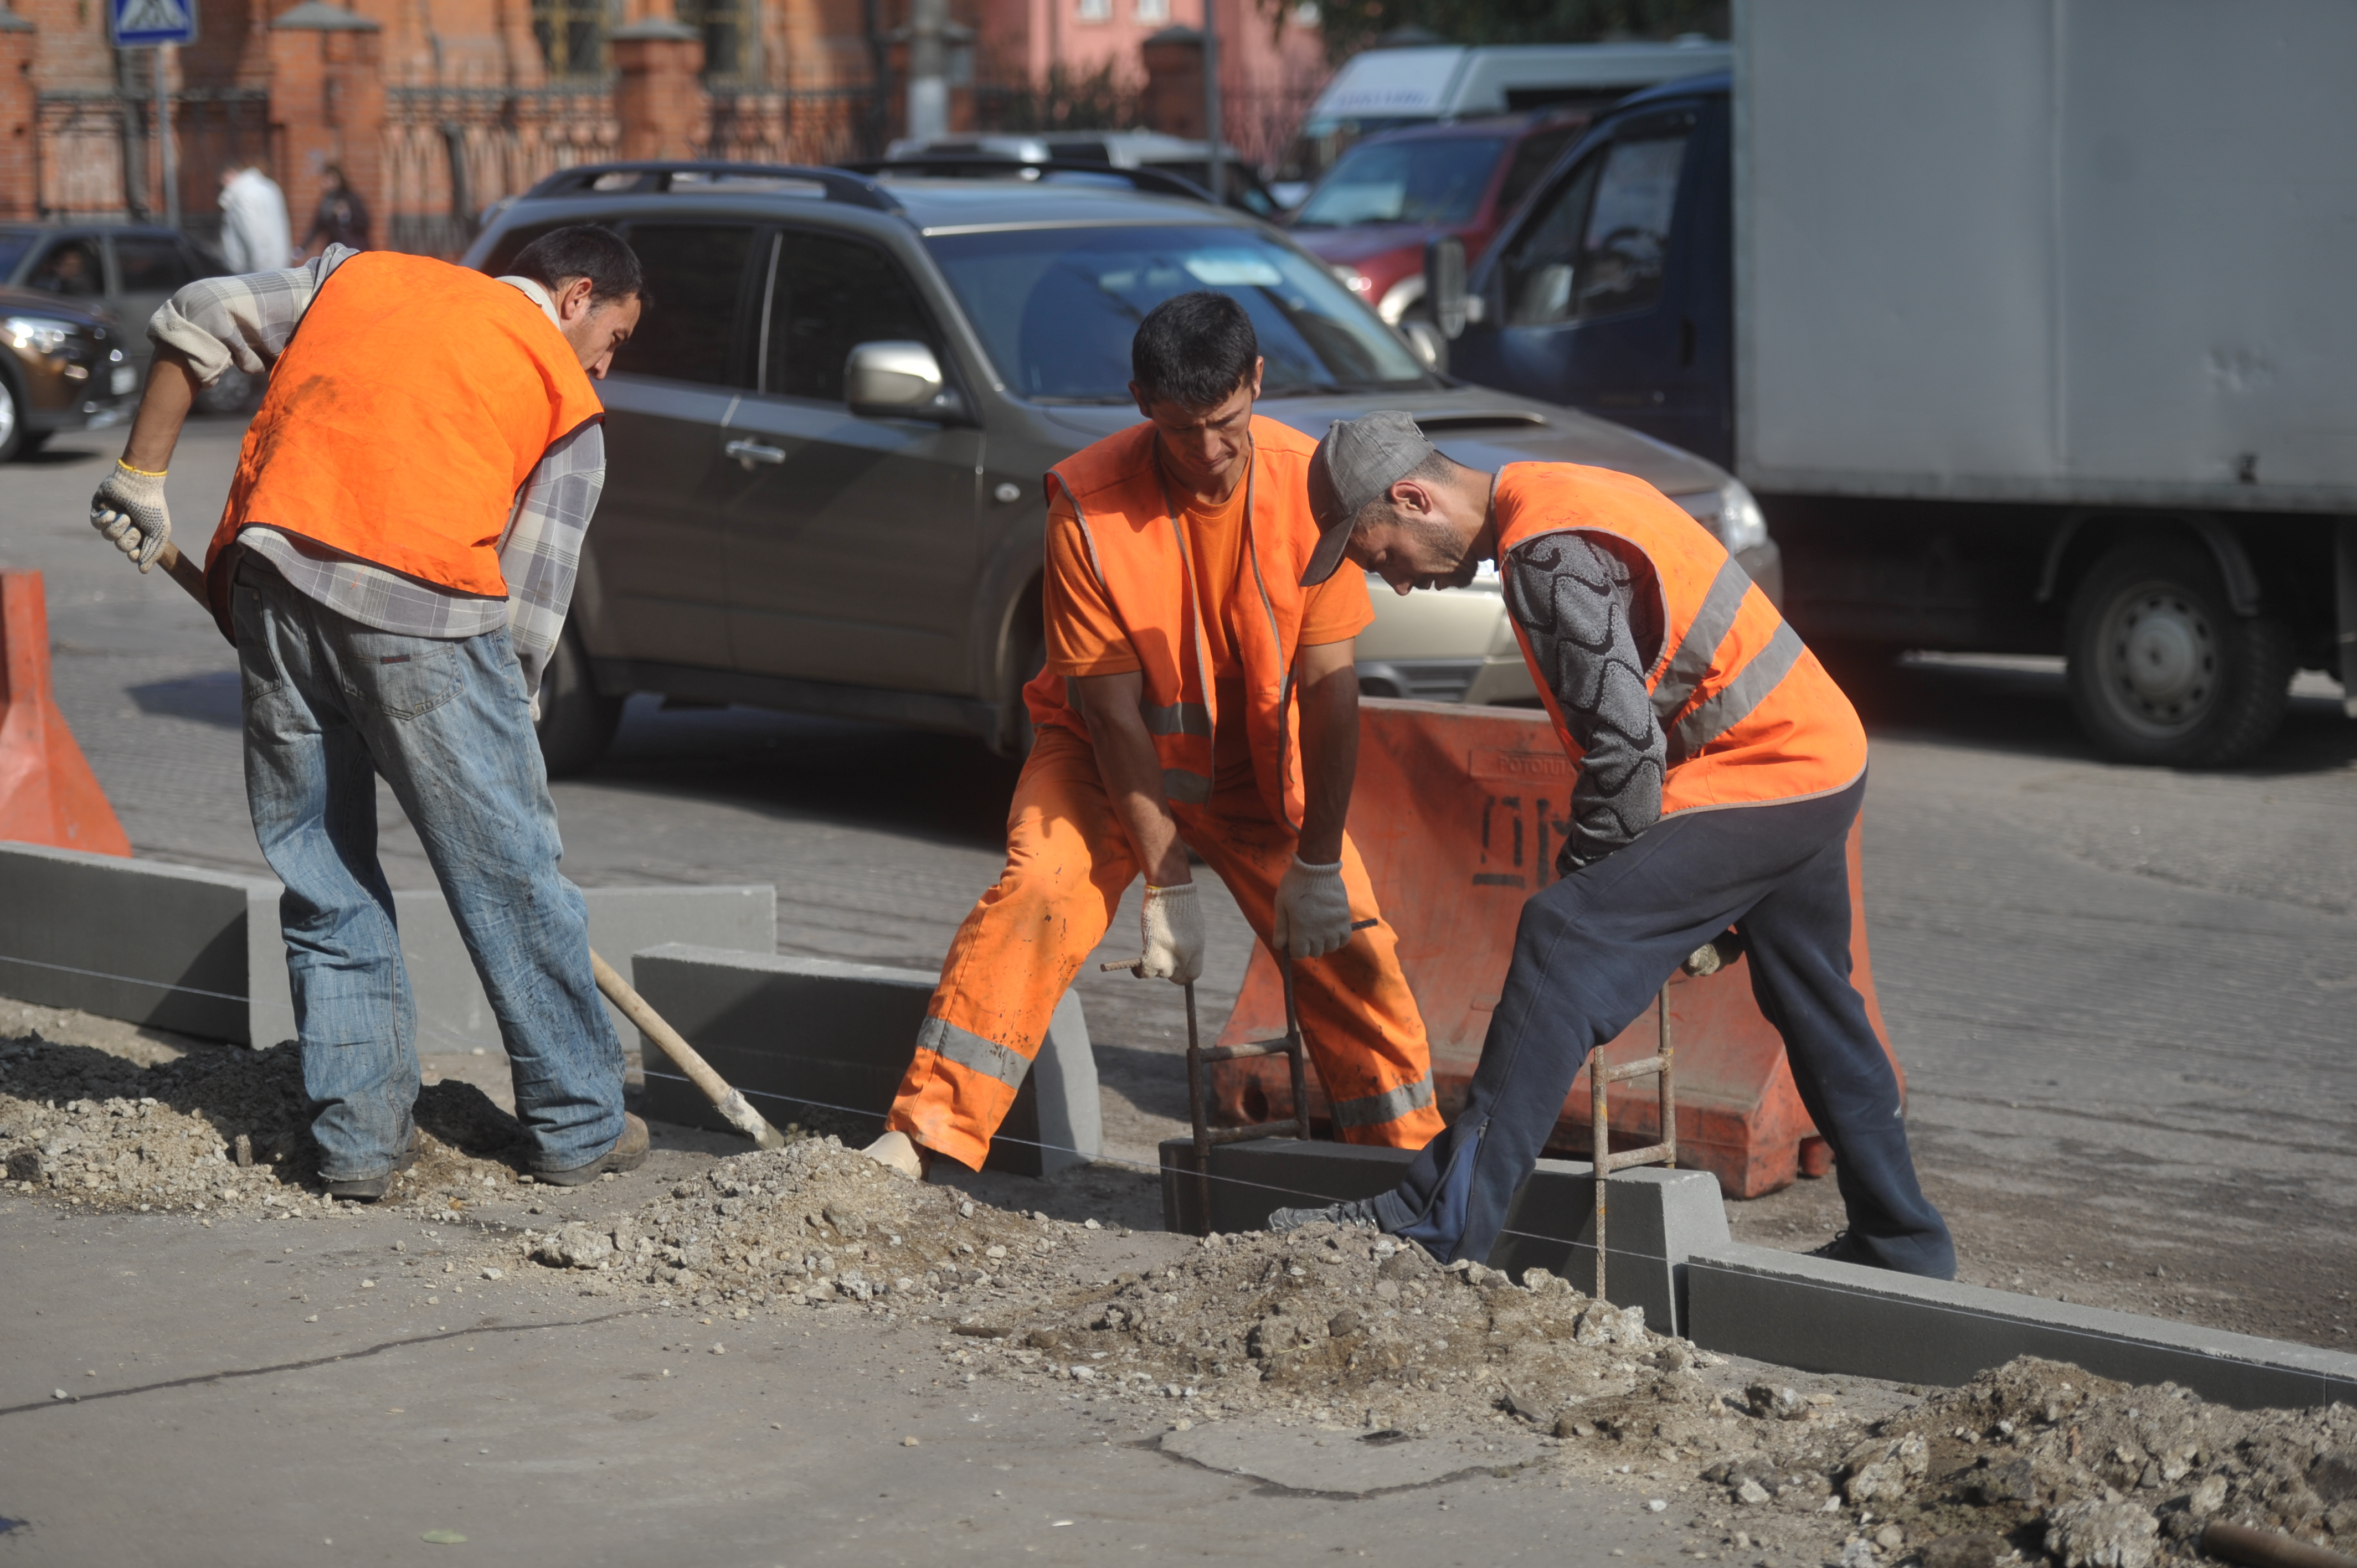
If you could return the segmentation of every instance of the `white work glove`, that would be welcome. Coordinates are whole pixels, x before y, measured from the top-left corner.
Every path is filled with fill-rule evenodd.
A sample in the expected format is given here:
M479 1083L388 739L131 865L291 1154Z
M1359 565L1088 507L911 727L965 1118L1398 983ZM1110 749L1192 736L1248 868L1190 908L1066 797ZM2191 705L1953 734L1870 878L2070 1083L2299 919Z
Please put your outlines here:
M99 485L91 500L91 520L93 527L131 559L142 573L147 573L169 538L170 525L165 497L165 474L137 470L118 460L112 473Z
M1146 886L1142 909L1143 951L1135 972L1143 978L1166 978L1175 983L1189 984L1201 976L1203 966L1204 940L1203 922L1193 883L1166 886Z
M1275 893L1272 940L1280 955L1299 959L1318 958L1344 947L1351 938L1352 920L1340 861L1328 865L1307 863L1296 855L1282 877Z

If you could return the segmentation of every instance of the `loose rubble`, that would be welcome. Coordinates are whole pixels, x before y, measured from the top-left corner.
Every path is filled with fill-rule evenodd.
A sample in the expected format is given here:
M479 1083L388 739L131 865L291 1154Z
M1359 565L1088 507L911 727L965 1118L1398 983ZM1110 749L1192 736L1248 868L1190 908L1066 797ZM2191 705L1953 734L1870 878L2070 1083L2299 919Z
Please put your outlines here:
M1514 1279L1477 1264L1443 1265L1390 1238L1326 1225L1175 1243L1151 1270L1104 1276L1083 1262L1102 1228L996 1208L948 1187L907 1181L830 1138L802 1135L781 1150L723 1157L634 1209L600 1210L598 1187L576 1189L547 1231L483 1229L445 1269L515 1291L615 1297L711 1321L805 1314L872 1315L935 1329L943 1369L963 1383L1023 1380L1090 1416L1186 1429L1247 1416L1380 1442L1511 1426L1551 1465L1631 1488L1632 1508L1667 1512L1727 1556L1865 1568L2152 1568L2193 1563L2202 1523L2222 1519L2350 1552L2357 1548L2357 1410L2233 1412L2174 1387L2133 1388L2028 1358L1876 1418L1652 1331L1641 1311L1603 1305L1541 1269ZM293 1209L317 1197L296 1052L203 1052L144 1070L102 1052L29 1040L0 1043L0 1155L14 1190L100 1208ZM424 1158L396 1191L395 1213L444 1210L490 1183L517 1181L517 1125L470 1086L442 1083L420 1096Z

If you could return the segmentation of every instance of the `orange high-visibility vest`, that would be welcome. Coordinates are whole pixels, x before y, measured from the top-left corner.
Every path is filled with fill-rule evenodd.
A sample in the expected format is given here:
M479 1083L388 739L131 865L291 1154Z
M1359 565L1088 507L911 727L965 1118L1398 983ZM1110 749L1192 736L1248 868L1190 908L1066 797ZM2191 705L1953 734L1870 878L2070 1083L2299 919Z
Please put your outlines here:
M1255 415L1250 424L1254 446L1247 485L1244 560L1251 580L1241 603L1198 604L1178 509L1160 478L1152 424L1139 424L1096 443L1050 469L1045 479L1068 496L1081 524L1089 560L1142 663L1143 711L1161 764L1166 797L1176 804L1201 804L1211 794L1218 697L1202 627L1206 618L1220 618L1229 629L1243 672L1246 730L1257 783L1273 819L1297 829L1306 804L1298 757L1290 745L1293 668L1307 596L1297 584L1318 535L1308 500L1307 472L1316 442L1287 426ZM1044 671L1024 693L1035 725L1058 724L1087 735L1062 678Z
M1712 533L1652 486L1621 473L1576 465L1522 463L1499 470L1493 498L1500 561L1517 547L1549 532L1608 533L1638 548L1651 565L1662 607L1663 644L1646 678L1668 746L1662 812L1785 800L1835 792L1856 781L1867 767L1867 737L1850 703L1782 617ZM1561 743L1575 762L1582 756L1522 626L1515 631Z
M268 392L245 437L229 499L208 555L209 579L221 576L228 545L245 526L266 525L434 585L486 596L508 592L496 553L521 486L553 445L604 413L574 349L546 315L516 287L446 262L375 251L345 260L323 284L273 370ZM218 615L228 601L228 583L208 581Z

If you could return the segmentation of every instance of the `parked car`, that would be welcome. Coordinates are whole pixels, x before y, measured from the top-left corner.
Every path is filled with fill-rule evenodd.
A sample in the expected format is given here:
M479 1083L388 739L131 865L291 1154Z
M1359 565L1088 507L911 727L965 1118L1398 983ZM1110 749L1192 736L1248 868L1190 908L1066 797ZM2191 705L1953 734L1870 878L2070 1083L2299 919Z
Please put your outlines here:
M1425 45L1373 48L1348 60L1320 91L1275 173L1269 189L1286 208L1298 205L1319 177L1357 141L1390 131L1547 107L1598 112L1631 91L1728 66L1730 47L1695 34L1668 41L1500 46Z
M628 693L646 692L968 733L1007 753L1027 743L1021 687L1041 664L1042 473L1078 448L1134 423L1128 350L1137 318L1172 294L1210 287L1235 296L1254 317L1267 368L1261 413L1308 433L1378 407L1408 409L1451 454L1485 467L1528 457L1599 464L1644 477L1742 548L1756 575L1772 575L1773 556L1745 491L1714 466L1614 425L1532 400L1447 384L1321 263L1270 225L1199 201L1080 187L858 176L842 170L661 164L587 166L553 176L502 211L466 260L495 274L530 240L563 223L610 224L639 252L656 305L603 382L609 470L566 630L543 695L542 743L554 772L586 768L605 747ZM1445 699L1527 697L1494 584L1402 600L1387 593L1359 650L1369 691Z
M1150 167L1177 176L1209 192L1211 186L1208 142L1146 131L967 134L921 140L900 137L888 145L887 161L920 163L947 158L996 158L1018 163L1100 163L1121 168ZM1222 182L1227 204L1262 218L1275 217L1280 209L1250 162L1232 146L1222 149Z
M133 390L144 385L152 349L145 327L156 309L183 285L199 278L221 275L226 270L218 258L178 231L157 225L0 225L0 283L71 302L113 322L119 344L136 376ZM227 413L244 410L258 396L262 383L232 367L218 382L199 392L199 406L209 412Z
M127 356L125 338L108 317L56 295L15 287L0 290L0 463L37 451L58 432L106 427L125 419L135 399L140 376Z
M1392 133L1361 141L1342 156L1295 213L1288 225L1304 246L1323 260L1390 325L1404 328L1429 364L1446 368L1446 343L1426 306L1426 249L1433 239L1456 237L1471 263L1589 120L1586 113L1551 110Z

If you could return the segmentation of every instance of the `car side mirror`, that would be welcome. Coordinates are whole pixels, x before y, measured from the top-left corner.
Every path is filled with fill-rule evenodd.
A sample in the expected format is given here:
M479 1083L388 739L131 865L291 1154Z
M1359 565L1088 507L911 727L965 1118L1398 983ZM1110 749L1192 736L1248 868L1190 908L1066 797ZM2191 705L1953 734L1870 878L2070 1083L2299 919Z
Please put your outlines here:
M1451 236L1432 241L1426 247L1425 263L1426 298L1430 314L1445 338L1453 340L1461 335L1468 320L1467 270L1463 241Z
M940 363L929 345L912 340L881 340L856 345L847 356L845 373L845 397L853 413L865 417L937 418L958 413L956 395L947 390Z

